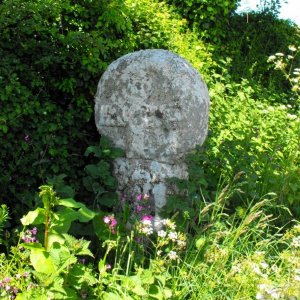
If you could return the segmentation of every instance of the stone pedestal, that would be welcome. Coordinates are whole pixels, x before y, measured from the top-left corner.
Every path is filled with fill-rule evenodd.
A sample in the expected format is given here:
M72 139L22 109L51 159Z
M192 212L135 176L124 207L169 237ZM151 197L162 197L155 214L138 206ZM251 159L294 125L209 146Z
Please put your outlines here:
M184 162L184 156L198 144L202 144L206 138L208 123L209 97L206 85L196 70L184 59L166 50L143 50L123 56L111 64L100 79L95 100L95 115L96 125L100 133L110 138L115 146L124 149L127 157L117 159L114 164L114 173L119 182L119 192L132 196L142 193L148 193L154 197L156 216L165 204L168 191L166 179L172 177L187 178L186 166Z

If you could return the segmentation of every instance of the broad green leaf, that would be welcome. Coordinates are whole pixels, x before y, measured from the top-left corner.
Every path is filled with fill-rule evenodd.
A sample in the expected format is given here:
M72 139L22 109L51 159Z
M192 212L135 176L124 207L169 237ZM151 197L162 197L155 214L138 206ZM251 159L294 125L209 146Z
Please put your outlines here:
M62 243L64 243L64 239L60 235L56 233L50 232L48 236L48 247L51 248L54 243L64 244Z
M80 222L87 222L93 219L96 215L96 213L84 206L82 206L78 211L78 218Z
M56 214L58 218L57 220L53 221L53 223L51 227L52 230L58 233L65 233L69 231L71 224L73 221L78 220L79 216L78 212L72 208L66 207L57 212Z
M33 249L31 250L30 259L31 263L35 270L42 273L49 274L49 275L55 272L55 267L53 262L48 252L38 249Z
M120 297L120 295L110 292L109 293L105 293L103 296L103 300L118 300L122 299Z
M33 224L38 225L36 224L41 224L45 222L45 210L42 208L37 208L37 209L33 211L29 211L27 215L26 215L22 218L21 219L21 223L25 226L27 226Z
M72 208L79 208L83 206L83 204L74 200L75 199L69 198L65 198L67 199L61 199L58 201L58 205L59 205Z

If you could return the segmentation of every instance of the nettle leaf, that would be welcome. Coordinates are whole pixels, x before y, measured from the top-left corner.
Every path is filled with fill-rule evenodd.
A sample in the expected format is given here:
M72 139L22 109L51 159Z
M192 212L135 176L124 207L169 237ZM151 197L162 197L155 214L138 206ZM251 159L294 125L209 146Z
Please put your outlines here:
M80 284L86 282L91 286L97 284L97 282L98 282L93 273L92 271L91 273L91 269L87 268L85 265L81 264L75 264L70 270L68 276L71 277L71 281L74 282L74 286L78 283L80 288Z
M144 284L153 284L155 279L154 278L153 272L151 270L145 269L146 270L143 269L139 270L141 274L140 275L141 279Z
M21 219L21 223L25 226L27 226L33 224L38 225L36 224L41 224L45 223L45 210L42 208L37 208L36 210L32 211L31 211Z
M63 234L64 239L65 237L66 246L70 249L75 252L76 255L87 255L93 257L93 256L92 252L88 249L90 242L83 239L77 239L74 237L68 234Z
M53 243L53 247L50 251L50 255L52 259L52 260L55 264L58 273L60 273L64 271L67 271L68 267L76 263L77 259L75 255L71 254L69 249L66 247L57 243Z

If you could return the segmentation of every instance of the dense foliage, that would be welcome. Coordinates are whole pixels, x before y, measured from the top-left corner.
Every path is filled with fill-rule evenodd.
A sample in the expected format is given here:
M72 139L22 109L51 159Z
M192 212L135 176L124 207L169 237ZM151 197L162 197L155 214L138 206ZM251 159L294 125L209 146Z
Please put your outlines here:
M240 1L174 0L79 0L2 0L0 6L0 248L0 298L11 299L289 299L300 298L300 228L295 219L300 218L300 154L299 149L300 127L300 57L299 27L290 22L278 19L280 0L263 0L260 11L239 15L234 12ZM172 180L182 192L170 196L160 230L154 231L151 215L147 214L149 195L137 195L138 209L125 203L118 207L117 183L111 172L111 160L123 155L123 151L111 147L110 141L96 132L93 115L94 96L99 78L111 62L126 53L147 48L169 49L187 59L201 74L208 84L211 100L209 132L206 142L187 157L189 181Z

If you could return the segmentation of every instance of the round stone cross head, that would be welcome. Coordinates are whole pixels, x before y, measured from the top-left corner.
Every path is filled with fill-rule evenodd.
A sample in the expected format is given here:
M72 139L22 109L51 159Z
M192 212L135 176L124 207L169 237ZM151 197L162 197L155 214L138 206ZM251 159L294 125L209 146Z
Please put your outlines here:
M154 199L156 215L165 204L168 187L165 179L172 177L187 178L186 166L183 160L184 156L198 144L202 144L206 137L208 124L209 97L206 85L198 73L186 60L166 50L143 50L123 56L111 64L100 79L95 100L95 115L96 125L100 133L110 138L115 146L124 149L127 157L117 159L114 164L114 172L119 182L119 191L130 196L142 193L149 193Z

